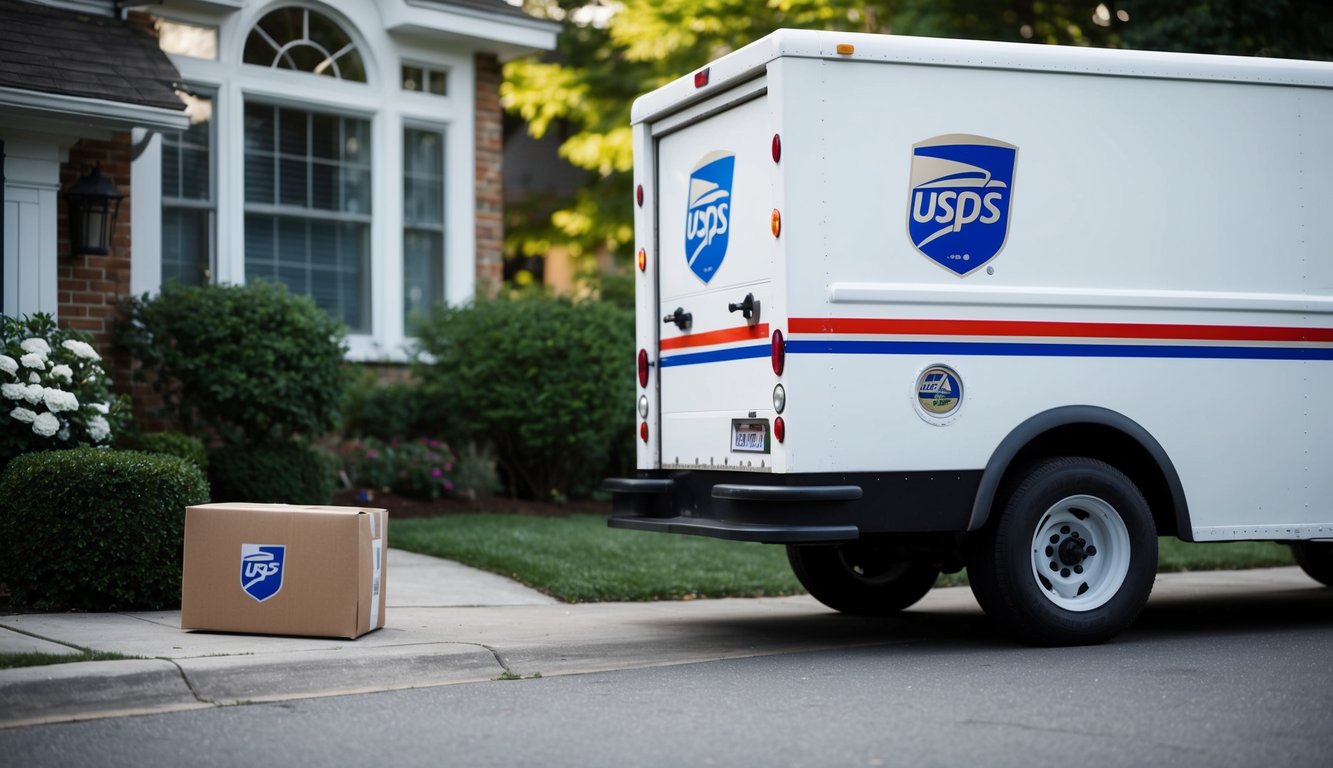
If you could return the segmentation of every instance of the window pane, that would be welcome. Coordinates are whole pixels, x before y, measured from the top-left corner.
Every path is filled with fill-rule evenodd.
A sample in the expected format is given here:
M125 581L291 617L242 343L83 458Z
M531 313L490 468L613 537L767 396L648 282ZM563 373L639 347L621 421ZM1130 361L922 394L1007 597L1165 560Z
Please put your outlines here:
M439 70L430 70L429 74L428 89L430 93L442 96L447 94L447 73Z
M247 103L245 107L245 142L247 154L254 152L272 152L276 149L274 145L275 123L275 108L266 105Z
M424 73L422 68L416 67L403 66L401 70L401 74L402 89L409 91L420 91L424 89Z
M284 159L280 161L279 178L279 204L307 207L308 202L307 165L303 160L290 160Z
M320 13L298 8L286 8L271 12L263 17L247 36L243 59L244 63L300 71L362 83L367 81L363 62L350 37L338 24Z
M275 125L280 153L276 159L261 150L247 154L247 171L251 163L277 165L277 200L262 201L248 197L246 248L247 275L268 276L288 286L293 292L311 296L321 308L356 331L369 330L369 216L371 208L370 121L327 114L280 108ZM280 204L281 211L256 206Z
M181 185L178 196L193 200L206 200L210 198L209 155L207 148L201 149L192 149L186 148L181 151Z
M162 282L175 281L185 285L198 285L204 283L210 257L210 232L211 210L165 209L162 216Z
M444 298L444 135L440 132L406 128L404 132L404 245L403 264L404 286L404 320L410 330L416 316Z
M207 282L212 259L214 206L211 182L213 103L209 96L180 92L191 126L183 133L163 133L161 141L162 194L161 273L163 281L173 280L190 286Z

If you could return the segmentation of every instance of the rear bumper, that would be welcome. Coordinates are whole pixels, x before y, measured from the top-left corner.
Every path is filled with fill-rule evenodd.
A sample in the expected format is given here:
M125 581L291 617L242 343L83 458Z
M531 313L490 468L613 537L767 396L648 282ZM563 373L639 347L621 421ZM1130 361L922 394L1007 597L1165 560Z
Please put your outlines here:
M700 535L732 540L777 543L829 543L851 541L868 535L898 533L954 533L966 531L982 473L978 470L950 472L774 474L702 471L642 471L632 478L608 478L601 487L613 494L613 512L608 525L619 528Z

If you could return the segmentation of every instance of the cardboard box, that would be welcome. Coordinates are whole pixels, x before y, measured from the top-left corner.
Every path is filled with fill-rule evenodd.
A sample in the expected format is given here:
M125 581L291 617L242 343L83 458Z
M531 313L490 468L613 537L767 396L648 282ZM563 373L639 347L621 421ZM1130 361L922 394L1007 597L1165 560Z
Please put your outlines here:
M385 624L387 512L382 509L270 504L222 503L188 507L186 513L181 628L251 633L355 638Z

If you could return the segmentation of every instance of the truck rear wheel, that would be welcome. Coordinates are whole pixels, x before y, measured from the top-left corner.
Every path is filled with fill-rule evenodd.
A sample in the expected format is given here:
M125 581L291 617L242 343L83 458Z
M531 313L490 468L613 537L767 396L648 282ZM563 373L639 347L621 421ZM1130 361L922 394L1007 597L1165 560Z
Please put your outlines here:
M1077 645L1103 642L1129 626L1145 604L1153 586L1157 564L1157 532L1146 500L1131 480L1113 466L1091 458L1067 457L1046 460L1030 468L1006 494L988 526L977 536L969 554L968 572L973 592L987 615L1005 630L1023 641L1043 645Z
M1299 566L1312 578L1327 586L1333 586L1333 542L1309 541L1298 541L1291 544L1294 556Z
M933 586L941 571L932 564L896 559L872 544L856 542L837 546L811 546L789 545L787 549L790 564L797 578L810 594L826 606L843 613L863 615L888 615L909 607L921 599Z

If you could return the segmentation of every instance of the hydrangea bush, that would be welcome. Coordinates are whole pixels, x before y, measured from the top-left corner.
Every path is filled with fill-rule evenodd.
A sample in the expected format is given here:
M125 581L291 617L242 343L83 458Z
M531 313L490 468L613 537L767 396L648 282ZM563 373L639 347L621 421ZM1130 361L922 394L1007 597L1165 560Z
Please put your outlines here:
M36 314L28 317L0 317L0 468L17 455L33 451L89 445L107 445L122 426L128 412L123 398L112 394L99 354L88 342L88 336L78 331L58 328L49 314Z

